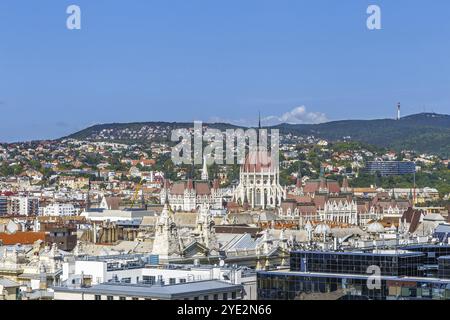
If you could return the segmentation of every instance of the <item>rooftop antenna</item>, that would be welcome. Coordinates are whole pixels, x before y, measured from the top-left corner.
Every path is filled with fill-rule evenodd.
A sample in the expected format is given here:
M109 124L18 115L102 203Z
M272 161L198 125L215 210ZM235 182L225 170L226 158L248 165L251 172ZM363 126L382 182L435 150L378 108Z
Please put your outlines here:
M258 111L258 124L257 141L257 149L258 147L257 152L260 148L260 145L259 147L260 142L261 126L261 113L262 112Z
M258 129L261 129L261 113L259 110L258 121Z

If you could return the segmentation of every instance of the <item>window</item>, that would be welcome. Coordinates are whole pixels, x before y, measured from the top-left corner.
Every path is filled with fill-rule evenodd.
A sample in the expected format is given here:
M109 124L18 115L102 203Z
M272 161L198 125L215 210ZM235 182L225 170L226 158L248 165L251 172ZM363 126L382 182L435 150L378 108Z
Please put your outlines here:
M113 296L107 296L107 300L114 300Z
M131 278L122 278L121 281L123 283L131 283Z
M199 300L199 297L197 295L195 298L194 296L194 300Z
M135 297L133 297L132 300L139 300L139 298Z
M95 295L95 300L101 300L101 295Z
M180 281L180 283L186 283L186 279L185 278L181 278Z
M143 282L147 284L151 284L151 285L155 284L155 280L156 280L155 276L143 276Z
M214 294L214 300L218 300L218 294Z
M231 296L234 301L236 298L236 292L232 292L232 295Z
M205 295L204 298L204 300L209 300L209 296L207 295Z
M119 300L126 300L126 297L119 297Z
M169 280L169 284L172 285L176 284L176 278L170 278Z
M223 300L228 300L228 294L227 293L223 293Z

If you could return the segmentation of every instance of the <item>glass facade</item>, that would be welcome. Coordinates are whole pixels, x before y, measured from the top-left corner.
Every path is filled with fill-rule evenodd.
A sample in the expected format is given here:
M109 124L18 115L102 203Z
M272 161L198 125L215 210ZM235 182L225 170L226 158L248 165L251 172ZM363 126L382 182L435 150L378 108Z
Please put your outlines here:
M366 163L366 167L362 170L366 173L373 174L378 173L383 176L400 175L410 174L414 174L416 170L416 166L414 162L404 161L370 161Z
M311 251L291 251L290 271L263 271L257 273L257 292L259 300L434 300L445 300L450 299L450 256L444 256L438 259L434 256L444 254L446 249L430 246L417 246L415 252L401 250L397 251L362 252L333 252ZM424 267L426 262L434 262L436 277L426 277L428 269ZM379 266L379 275L374 274L374 270L371 266ZM438 271L438 260L440 278L436 278ZM435 252L429 257L428 252Z
M450 256L446 256L439 258L438 271L438 277L441 278L446 279L450 279Z
M423 263L429 265L437 265L438 263L438 258L442 256L450 256L450 245L416 245L412 246L406 246L400 249L411 251L414 252L420 252L425 254L425 255Z
M385 253L335 252L301 251L296 251L291 253L290 264L291 271L324 273L341 274L358 274L367 275L369 266L379 266L381 275L390 276L409 276L414 277L423 276L423 271L419 268L423 263L424 253L413 253L408 252L402 253Z
M358 276L305 274L292 272L283 273L274 271L276 272L259 272L257 280L257 292L259 300L416 300L420 299L427 300L445 300L450 299L450 280L438 281L430 279L408 279L393 277L381 277L380 286L376 289L372 289L368 284L370 278L366 276L356 277Z

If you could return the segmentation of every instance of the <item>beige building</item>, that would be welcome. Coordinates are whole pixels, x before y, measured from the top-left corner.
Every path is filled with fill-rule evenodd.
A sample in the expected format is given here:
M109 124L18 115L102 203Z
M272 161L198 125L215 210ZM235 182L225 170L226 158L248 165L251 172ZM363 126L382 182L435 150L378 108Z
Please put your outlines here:
M0 278L0 300L17 300L19 297L19 292L20 284L11 280L4 278Z

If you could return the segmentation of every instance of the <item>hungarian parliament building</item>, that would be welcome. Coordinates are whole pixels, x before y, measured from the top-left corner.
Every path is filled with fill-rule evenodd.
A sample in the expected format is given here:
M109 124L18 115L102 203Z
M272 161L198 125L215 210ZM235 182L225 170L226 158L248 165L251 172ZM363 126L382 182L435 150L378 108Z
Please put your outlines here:
M298 174L296 185L288 189L280 185L279 172L279 166L272 163L269 152L260 150L249 153L241 166L238 185L229 190L220 188L218 180L210 181L205 160L204 162L200 181L189 179L172 183L166 181L160 195L160 200L163 205L167 197L172 209L176 211L197 211L204 206L217 210L234 208L241 212L266 210L274 212L282 219L289 220L320 221L346 225L364 225L371 221L379 220L385 217L398 218L412 205L412 199L395 199L395 196L381 192L373 197L356 197L345 178L341 185L338 181L325 178L322 171L318 179L311 179L303 183L300 172Z

